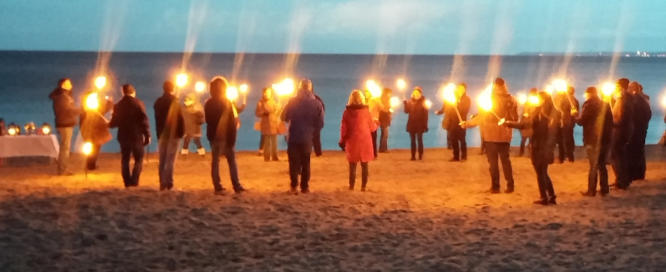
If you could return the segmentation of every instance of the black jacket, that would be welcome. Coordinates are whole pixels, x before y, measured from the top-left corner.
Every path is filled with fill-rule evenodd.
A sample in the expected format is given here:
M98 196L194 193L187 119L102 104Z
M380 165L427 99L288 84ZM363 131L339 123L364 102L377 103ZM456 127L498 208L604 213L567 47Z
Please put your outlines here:
M634 136L636 136L631 139L637 144L644 144L650 119L651 119L652 113L650 108L649 99L646 95L638 94L633 96L633 104L634 109L633 113L634 131Z
M113 128L118 127L117 138L118 142L122 143L131 144L142 143L147 144L147 140L150 138L149 123L143 103L136 98L129 96L125 96L115 105L109 127Z
M237 123L234 114L233 106L230 101L223 97L213 96L205 102L204 108L206 121L207 125L207 137L210 142L225 142L230 147L235 146L237 131Z
M557 110L553 109L549 112L541 112L538 109L533 116L520 122L508 121L506 123L509 127L521 129L531 128L533 132L530 142L532 144L531 155L531 159L533 163L545 162L551 164L554 160L554 155L555 139L561 120L560 114Z
M582 111L576 121L576 123L583 127L583 141L585 145L597 145L608 146L610 143L613 123L612 122L612 115L610 106L598 97L592 97L583 103Z
M53 102L53 109L55 116L55 125L57 128L62 127L72 127L76 125L82 110L75 106L74 100L71 96L70 92L60 88L58 88L50 93L49 97Z
M423 133L428 131L428 110L425 106L425 99L426 98L422 97L418 100L410 99L404 102L404 112L408 114L408 119L407 124L406 131L412 133Z
M182 138L184 134L184 120L177 98L174 96L169 94L165 94L157 99L154 104L155 119L157 136L158 140L167 135L167 139L173 139Z

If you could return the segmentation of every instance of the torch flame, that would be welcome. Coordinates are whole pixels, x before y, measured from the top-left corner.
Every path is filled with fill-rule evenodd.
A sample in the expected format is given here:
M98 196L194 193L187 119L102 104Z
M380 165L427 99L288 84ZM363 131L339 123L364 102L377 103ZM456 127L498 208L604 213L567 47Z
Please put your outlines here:
M528 99L527 95L524 93L518 93L517 96L518 103L521 105L525 105L527 103Z
M390 104L391 108L395 108L399 106L401 101L400 100L398 97L394 96L390 98Z
M180 74L176 75L176 85L181 88L186 86L189 80L189 76L185 73L178 73Z
M660 102L661 102L661 106L666 109L666 95L664 96L663 96Z
M51 131L50 127L46 126L44 126L40 129L42 130L42 134L45 135L49 135Z
M14 136L17 135L18 132L16 128L14 127L9 127L7 131L10 136Z
M280 82L273 84L272 83L272 87L275 91L278 96L291 96L293 93L295 88L295 84L293 79L291 78L285 78Z
M452 83L448 83L443 89L442 92L444 101L447 103L454 105L457 103L457 98L455 94L456 86L457 88L456 84Z
M242 94L246 94L249 90L249 88L248 84L244 84L246 83L239 85L239 89Z
M97 89L101 90L102 89L106 86L107 82L107 78L104 76L99 76L95 78L94 83L97 88Z
M235 101L239 96L238 88L234 86L228 86L226 90L226 97L231 101Z
M477 103L480 108L485 111L491 111L493 107L492 96L492 84L488 86L478 95L477 99Z
M560 93L564 93L566 92L568 88L568 84L566 80L562 79L557 79L553 81L551 85L556 92Z
M425 107L426 109L430 109L432 106L432 101L428 99L426 99L425 103Z
M91 153L92 155L93 147L93 146L91 142L85 142L82 147L82 151L84 155L89 156Z
M99 103L98 94L95 92L93 92L86 97L85 101L85 105L86 109L91 110L97 110L99 107Z
M365 87L370 93L372 97L377 97L381 96L381 92L382 92L381 88L374 80L370 79L365 82Z
M616 91L616 84L615 84L611 82L605 82L602 86L602 93L604 98L609 99Z
M531 95L528 97L528 101L527 101L530 105L535 106L539 105L541 102L541 101L538 95Z
M407 82L402 78L398 78L396 81L396 85L399 90L405 90L407 86Z
M202 81L199 81L195 83L195 91L198 93L203 93L206 87L206 83Z

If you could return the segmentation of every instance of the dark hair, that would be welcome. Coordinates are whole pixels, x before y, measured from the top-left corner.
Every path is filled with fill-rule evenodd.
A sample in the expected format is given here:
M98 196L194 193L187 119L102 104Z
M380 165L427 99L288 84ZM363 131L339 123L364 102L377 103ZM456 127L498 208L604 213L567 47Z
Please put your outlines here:
M550 117L551 114L554 109L554 104L551 97L548 93L544 91L540 91L538 94L540 99L542 100L542 104L540 106L540 112L545 116Z
M588 87L587 87L585 92L592 95L597 95L598 93L596 87L592 86Z
M568 86L568 89L567 90L569 94L574 94L575 92L575 88L572 86Z
M629 79L625 78L622 78L618 80L617 83L623 90L627 90L630 82Z
M130 84L125 84L123 85L122 86L122 91L124 95L128 95L136 93L136 91L134 87Z
M63 78L59 79L57 84L57 88L62 88L62 85L65 83L63 82L70 81L71 83L71 79L69 78Z
M534 87L529 90L529 94L536 94L538 93L538 89L535 87Z
M227 88L228 84L227 80L224 77L220 76L216 76L210 81L209 86L209 90L211 97L222 97Z
M505 82L503 78L499 77L497 77L494 82L494 84L500 86L504 86L505 84Z
M174 91L175 87L175 86L173 82L169 80L166 80L163 84L163 89L164 93L172 93Z

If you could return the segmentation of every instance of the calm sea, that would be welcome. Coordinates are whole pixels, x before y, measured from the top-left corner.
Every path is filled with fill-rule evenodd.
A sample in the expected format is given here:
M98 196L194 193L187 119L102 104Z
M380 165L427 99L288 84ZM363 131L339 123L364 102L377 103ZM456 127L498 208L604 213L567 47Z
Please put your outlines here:
M340 121L350 90L360 87L366 79L372 77L388 86L393 87L396 79L402 75L413 85L423 86L426 97L434 101L434 107L439 107L436 97L438 87L450 78L454 64L454 56L409 56L393 55L385 57L378 57L371 55L314 55L299 55L293 67L293 78L307 77L312 79L315 90L322 98L326 105L325 126L322 133L322 141L325 149L337 149ZM53 123L53 113L48 95L60 77L72 77L76 97L92 85L91 80L98 58L98 53L78 52L0 52L0 118L21 124L31 121L40 124L44 122ZM248 82L251 88L248 98L248 108L240 115L242 123L237 146L237 150L257 150L259 133L253 130L255 104L261 94L261 87L269 85L285 75L287 56L278 54L246 54L241 58L235 54L193 54L189 60L188 69L202 79L210 79L213 75L235 76L238 82ZM514 93L535 86L543 86L566 66L567 74L577 89L577 97L582 101L582 91L585 87L596 84L608 78L612 61L610 57L573 57L569 59L559 56L504 56L499 65L499 73L508 82L510 91ZM174 53L115 53L110 56L108 70L113 74L108 94L116 99L120 97L119 86L124 83L131 83L136 87L139 98L145 102L152 126L154 126L152 104L162 94L161 85L166 78L172 78L175 70L181 66L183 55ZM647 143L656 143L664 132L663 111L659 104L661 93L666 85L666 58L649 58L625 57L618 60L614 77L624 76L642 83L647 94L651 96L653 115L648 134ZM486 56L468 56L457 59L455 67L457 80L468 83L468 91L472 97L488 84L487 76L491 59ZM405 131L406 115L398 109L394 117L389 144L391 148L409 148L409 136ZM441 147L445 145L445 133L440 127L441 117L431 114L429 121L430 130L424 137L425 147ZM478 129L471 129L467 137L470 146L479 146ZM104 152L119 152L119 146L115 140L103 147ZM582 129L576 127L576 144L582 144ZM513 144L519 143L519 134L515 131ZM153 143L151 150L156 148Z

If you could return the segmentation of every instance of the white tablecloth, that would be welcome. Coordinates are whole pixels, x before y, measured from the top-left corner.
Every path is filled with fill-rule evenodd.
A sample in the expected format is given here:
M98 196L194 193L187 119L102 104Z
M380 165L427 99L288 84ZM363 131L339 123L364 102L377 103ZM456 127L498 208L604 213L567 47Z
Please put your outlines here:
M59 144L55 135L49 135L45 136L41 135L21 135L17 136L0 136L0 158L21 157L45 157L58 158Z

